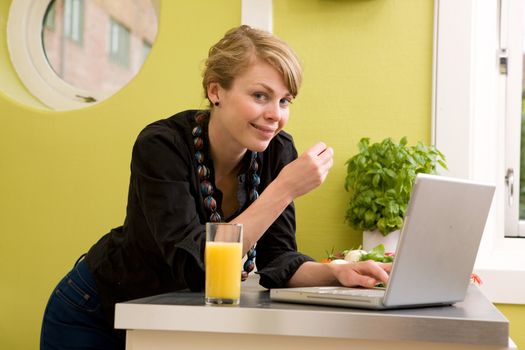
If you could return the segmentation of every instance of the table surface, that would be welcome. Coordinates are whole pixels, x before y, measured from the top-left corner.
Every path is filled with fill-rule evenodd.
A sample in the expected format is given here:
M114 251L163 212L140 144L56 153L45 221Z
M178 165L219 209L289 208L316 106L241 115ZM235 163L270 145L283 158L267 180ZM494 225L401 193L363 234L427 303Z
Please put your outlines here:
M445 342L467 344L507 346L509 339L509 322L482 293L476 285L470 285L465 300L450 306L375 311L350 308L295 304L270 301L269 291L259 286L257 278L251 278L242 285L241 301L239 306L205 306L203 293L181 292L170 293L134 300L116 305L115 327L121 329L163 330L275 335L325 337L401 341Z

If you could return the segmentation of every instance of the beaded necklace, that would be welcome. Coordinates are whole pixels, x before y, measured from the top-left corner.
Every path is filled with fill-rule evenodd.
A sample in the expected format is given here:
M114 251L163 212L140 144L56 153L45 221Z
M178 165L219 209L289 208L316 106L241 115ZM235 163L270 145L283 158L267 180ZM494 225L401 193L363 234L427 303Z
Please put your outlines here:
M217 202L213 196L214 191L214 187L210 180L212 174L210 169L206 164L208 160L205 153L207 149L205 142L208 142L207 137L207 127L209 119L209 113L206 111L200 111L195 116L195 120L197 124L192 130L195 152L195 161L197 165L197 171L200 183L200 190L203 197L203 204L209 215L210 222L221 222L222 218L219 212L220 211ZM246 174L245 180L251 184L251 188L247 189L249 203L255 201L259 196L257 189L260 182L260 176L258 175L259 165L259 158L257 152L250 151L250 164ZM247 252L247 259L243 265L243 270L240 277L243 281L247 278L249 273L255 268L254 260L256 256L255 245Z

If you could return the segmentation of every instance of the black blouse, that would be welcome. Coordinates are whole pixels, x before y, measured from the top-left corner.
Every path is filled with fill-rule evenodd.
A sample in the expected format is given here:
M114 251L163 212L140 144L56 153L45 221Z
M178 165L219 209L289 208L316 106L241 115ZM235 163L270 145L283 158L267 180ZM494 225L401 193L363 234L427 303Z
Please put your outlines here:
M200 292L204 287L204 264L205 224L208 220L200 191L194 156L192 129L195 125L194 116L199 111L189 110L148 125L139 135L133 148L131 164L131 173L126 218L123 226L113 229L99 240L88 252L86 261L96 281L103 307L112 325L114 316L114 303L184 289ZM295 237L295 210L292 202L268 229L258 241L256 263L262 287L271 288L284 286L302 263L313 259L298 252ZM290 135L282 131L270 143L268 147L261 155L261 182L258 189L260 193L276 178L282 168L298 156ZM246 208L247 204L241 207L240 213ZM214 196L220 202L221 196Z

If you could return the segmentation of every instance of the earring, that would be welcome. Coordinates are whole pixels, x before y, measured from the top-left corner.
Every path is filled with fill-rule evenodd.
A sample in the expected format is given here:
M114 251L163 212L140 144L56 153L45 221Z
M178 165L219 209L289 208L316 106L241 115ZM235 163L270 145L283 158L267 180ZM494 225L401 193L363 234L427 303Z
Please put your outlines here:
M219 102L217 101L213 103L215 104L214 105L217 107L219 106Z

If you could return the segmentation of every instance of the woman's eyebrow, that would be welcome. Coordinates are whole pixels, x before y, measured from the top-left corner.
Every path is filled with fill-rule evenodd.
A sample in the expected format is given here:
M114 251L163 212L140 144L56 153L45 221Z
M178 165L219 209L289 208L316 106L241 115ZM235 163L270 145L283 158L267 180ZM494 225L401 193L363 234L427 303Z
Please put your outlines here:
M259 85L265 89L269 92L273 94L275 94L275 90L270 87L270 86L266 84L261 82L258 82L254 84L257 85ZM292 97L293 99L293 95L290 92L286 91L284 94L285 97Z

